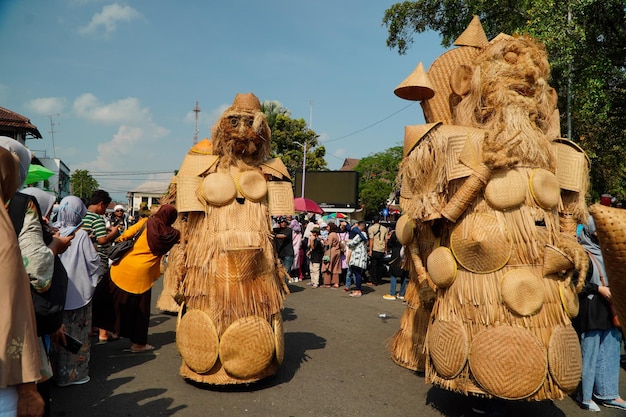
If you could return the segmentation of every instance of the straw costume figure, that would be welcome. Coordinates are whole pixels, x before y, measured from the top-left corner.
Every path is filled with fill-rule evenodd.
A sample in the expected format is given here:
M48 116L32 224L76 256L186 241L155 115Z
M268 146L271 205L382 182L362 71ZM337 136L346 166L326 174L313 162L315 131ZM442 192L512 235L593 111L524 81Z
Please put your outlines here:
M587 212L584 200L588 181L588 161L580 148L561 138L555 91L548 84L550 70L544 46L530 38L501 35L488 42L477 16L454 44L459 46L436 59L426 74L421 64L394 92L401 98L420 101L427 124L405 127L405 155L400 167L402 217L398 223L402 240L410 254L411 296L399 330L391 344L392 358L400 365L417 369L424 365L426 381L452 391L484 397L537 400L562 399L577 388L582 368L579 340L570 320L577 314L577 290L570 280L577 269L584 278L588 264L583 250L575 240L573 224L586 222Z
M180 374L185 378L202 383L217 385L250 383L274 374L283 360L284 344L281 311L284 297L288 290L283 278L286 274L274 254L270 215L293 213L293 197L288 171L279 159L269 159L271 133L257 97L250 93L237 95L233 103L217 121L212 130L212 141L204 140L193 147L186 156L165 200L175 200L179 214L177 224L181 231L181 242L171 250L165 278L169 292L181 304L177 329L177 347L183 359Z

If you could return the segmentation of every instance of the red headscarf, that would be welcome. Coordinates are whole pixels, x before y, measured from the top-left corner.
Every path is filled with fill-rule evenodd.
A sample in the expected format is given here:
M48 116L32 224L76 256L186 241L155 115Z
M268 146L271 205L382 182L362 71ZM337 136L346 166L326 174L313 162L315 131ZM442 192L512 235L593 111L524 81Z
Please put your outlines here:
M177 210L172 204L164 204L159 209L157 213L150 217L147 221L147 238L148 244L152 253L159 256L167 253L179 240L180 236L180 232L171 226L175 221L177 217Z

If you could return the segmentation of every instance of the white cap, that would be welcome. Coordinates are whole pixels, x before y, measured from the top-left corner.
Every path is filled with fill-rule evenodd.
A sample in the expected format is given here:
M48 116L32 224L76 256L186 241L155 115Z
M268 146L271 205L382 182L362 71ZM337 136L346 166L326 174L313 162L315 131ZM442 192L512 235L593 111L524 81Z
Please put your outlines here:
M123 206L118 204L118 206L117 204L114 208L114 211L121 210L125 211L124 210L124 207Z

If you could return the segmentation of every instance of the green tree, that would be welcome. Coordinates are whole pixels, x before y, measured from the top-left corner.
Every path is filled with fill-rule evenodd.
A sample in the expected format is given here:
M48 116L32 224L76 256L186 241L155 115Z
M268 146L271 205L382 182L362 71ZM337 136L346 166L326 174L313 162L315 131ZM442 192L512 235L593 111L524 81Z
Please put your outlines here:
M325 147L319 144L318 135L312 130L308 128L304 119L295 119L291 118L289 109L284 108L278 101L266 101L262 103L262 109L266 115L272 134L272 157L280 157L284 163L293 179L296 173L301 171L303 166L304 148L306 145L306 170L327 170L327 164L325 160Z
M623 197L626 192L626 105L623 99L626 89L626 6L625 0L525 0L514 2L507 0L495 0L487 3L483 0L455 0L443 2L436 0L416 0L394 4L385 12L383 23L388 29L387 45L404 55L413 42L413 35L431 29L441 34L443 47L449 47L467 26L473 15L478 15L489 40L502 31L511 34L528 33L546 45L552 67L552 85L559 94L562 136L568 137L568 112L571 119L571 139L585 149L592 162L591 174L593 194L597 195L606 192Z
M364 214L366 219L380 213L381 210L387 206L387 202L390 196L395 190L395 184L399 166L403 155L403 146L396 146L381 152L373 154L361 159L355 169L359 174L359 187L358 189L360 202L364 209Z
M76 170L71 174L70 181L72 194L78 197L83 198L89 198L93 192L99 187L99 183L92 177L88 170Z

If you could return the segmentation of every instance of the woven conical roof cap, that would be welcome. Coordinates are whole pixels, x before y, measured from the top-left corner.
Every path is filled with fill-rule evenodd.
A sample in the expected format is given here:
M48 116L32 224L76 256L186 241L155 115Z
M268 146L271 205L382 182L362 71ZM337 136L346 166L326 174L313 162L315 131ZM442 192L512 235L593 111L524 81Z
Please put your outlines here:
M238 111L245 111L252 112L261 111L261 105L259 99L252 93L247 93L243 94L239 92L236 96L230 109Z
M435 93L433 86L424 69L422 62L420 62L414 70L401 84L397 86L394 92L398 97L408 100L412 100L415 101L429 99L433 97Z
M489 42L484 31L481 23L477 15L474 15L473 19L463 33L455 40L454 45L458 46L462 46L483 47L487 46Z

